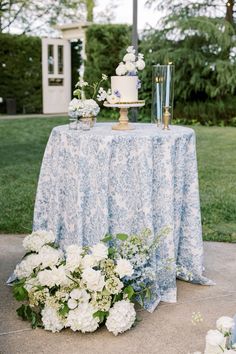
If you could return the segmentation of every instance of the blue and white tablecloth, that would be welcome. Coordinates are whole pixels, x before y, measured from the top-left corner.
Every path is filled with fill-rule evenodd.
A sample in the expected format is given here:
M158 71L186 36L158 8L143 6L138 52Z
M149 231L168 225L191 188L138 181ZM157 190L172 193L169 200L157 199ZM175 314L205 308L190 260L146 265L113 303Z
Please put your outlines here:
M213 283L203 276L203 252L195 140L195 135L192 129L176 126L172 126L170 131L164 131L151 124L135 124L136 129L132 131L112 131L110 123L99 123L90 131L69 130L67 125L57 127L53 129L46 148L42 164L36 199L34 217L34 230L44 229L54 231L62 249L70 244L90 245L96 243L107 233L139 233L145 228L149 228L155 236L165 227L170 227L171 231L163 239L158 248L156 256L156 279L158 287L155 306L159 300L171 302L176 301L176 268L170 267L161 270L158 266L163 260L174 259L179 271L179 277L188 281L190 273L192 282L208 285Z

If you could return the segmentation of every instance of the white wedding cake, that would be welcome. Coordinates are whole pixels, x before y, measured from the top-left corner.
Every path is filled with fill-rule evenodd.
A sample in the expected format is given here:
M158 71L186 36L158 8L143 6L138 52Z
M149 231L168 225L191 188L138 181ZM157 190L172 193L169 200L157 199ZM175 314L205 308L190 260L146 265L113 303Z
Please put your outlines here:
M126 53L123 58L123 61L119 63L118 67L116 69L116 76L111 76L111 88L106 94L106 99L109 104L127 103L128 104L135 103L139 103L138 98L138 90L141 84L137 74L139 70L143 70L145 66L144 58L143 54L139 53L136 58L135 50L133 46L129 46L126 51ZM104 92L100 90L99 94L100 94L99 98L104 96Z
M112 76L111 79L111 90L114 94L118 96L119 100L119 103L137 103L138 99L138 77L136 76Z

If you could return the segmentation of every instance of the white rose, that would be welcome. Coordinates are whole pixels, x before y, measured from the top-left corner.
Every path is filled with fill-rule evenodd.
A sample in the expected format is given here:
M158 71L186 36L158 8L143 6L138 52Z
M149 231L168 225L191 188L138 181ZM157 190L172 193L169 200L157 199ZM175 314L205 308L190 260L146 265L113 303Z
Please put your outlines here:
M222 316L217 320L216 325L217 329L224 334L231 332L231 330L234 324L234 322L233 318L225 316Z
M49 267L51 267L57 265L58 262L63 259L63 255L61 251L46 245L41 248L39 253L38 255L42 265L41 268L43 269Z
M67 304L70 310L71 308L72 310L76 308L78 305L77 301L76 300L71 298L71 299L68 300Z
M123 61L126 62L135 62L136 56L135 58L135 54L131 53L128 53L124 56Z
M121 62L116 69L116 74L119 76L125 75L127 71L126 66L125 64Z
M139 70L143 70L145 67L145 62L141 59L139 59L136 63L136 68Z
M134 272L133 267L129 260L123 259L119 259L115 268L115 271L120 277L121 278L125 276L132 276L133 272Z
M91 247L91 249L92 255L95 260L99 262L100 261L107 258L108 256L108 247L105 245L101 243L99 243Z
M53 266L51 270L46 269L38 273L38 278L41 285L44 286L52 287L56 285L62 285L66 286L70 284L71 282L67 276L65 266L61 266L58 268L54 267Z
M129 302L128 300L122 300L117 302L116 302L113 307L109 310L109 315L107 319L106 324L107 329L115 335L124 332L132 327L136 317L136 313L134 308L134 304Z
M103 288L105 284L104 276L102 276L101 271L97 271L91 268L88 268L84 270L82 274L82 279L86 282L88 290L93 291L102 291Z
M134 55L135 51L134 46L130 46L125 50L129 53L133 53Z
M134 63L130 62L126 62L125 66L127 71L130 72L135 72L136 71L136 67Z
M109 104L115 104L119 103L120 100L119 97L115 96L117 95L111 94L113 95L107 95L107 98L106 98Z
M224 338L224 336L220 331L216 330L210 330L207 332L206 339L206 346L204 354L221 354L222 352L221 348L219 347L225 348L226 338Z
M88 268L92 267L91 268L97 265L97 262L92 255L85 255L82 259L82 266L84 269Z

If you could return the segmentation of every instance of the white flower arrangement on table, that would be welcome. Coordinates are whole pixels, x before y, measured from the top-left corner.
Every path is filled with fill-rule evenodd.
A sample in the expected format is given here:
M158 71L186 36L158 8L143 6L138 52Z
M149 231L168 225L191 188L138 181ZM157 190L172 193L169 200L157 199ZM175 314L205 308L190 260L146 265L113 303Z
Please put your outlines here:
M204 354L223 354L221 353L236 354L236 325L234 319L230 317L226 316L221 316L216 322L216 328L218 329L212 330L212 329L207 332L206 339L206 344ZM201 352L196 352L192 354L201 354Z
M44 231L37 231L26 237L22 243L27 252L14 271L16 278L13 285L13 294L18 301L28 301L17 310L18 315L24 319L29 320L34 328L38 326L53 332L57 332L67 327L74 331L93 332L102 324L106 325L107 329L115 335L124 332L132 327L136 318L134 306L135 301L143 302L151 297L152 286L154 282L150 270L150 263L153 248L157 247L157 242L150 242L150 231L145 231L140 235L131 235L119 234L115 236L108 235L99 243L90 247L81 247L77 245L69 245L64 252L57 247L53 233Z
M73 98L71 102L69 103L68 112L70 116L75 117L82 117L82 118L94 116L92 117L96 117L100 110L100 108L95 99L96 96L99 90L100 86L103 81L107 80L108 77L104 74L102 74L102 78L97 82L92 83L94 84L90 84L81 78L79 80L75 85L76 89L73 93L78 98ZM85 87L89 87L92 88L93 92L92 97L89 99L85 99L85 95L84 91Z

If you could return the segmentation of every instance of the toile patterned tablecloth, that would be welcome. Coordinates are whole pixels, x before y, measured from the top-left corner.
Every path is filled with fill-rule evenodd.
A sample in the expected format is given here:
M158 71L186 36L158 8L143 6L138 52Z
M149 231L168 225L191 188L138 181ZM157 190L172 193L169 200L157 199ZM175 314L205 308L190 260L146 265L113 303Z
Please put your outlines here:
M155 273L156 279L156 293L148 307L152 311L159 301L176 302L176 274L181 279L205 285L214 284L203 276L203 249L200 210L195 140L195 134L192 129L172 125L170 131L164 131L151 124L135 124L135 131L112 131L110 123L99 123L91 131L69 130L67 125L55 127L52 131L44 155L38 185L34 215L34 230L44 229L53 231L57 235L57 239L62 249L71 244L90 245L96 243L107 233L138 233L147 227L156 236L166 226L171 230L161 240L156 253ZM175 267L160 267L170 259L174 260Z

